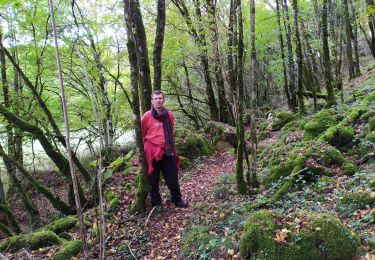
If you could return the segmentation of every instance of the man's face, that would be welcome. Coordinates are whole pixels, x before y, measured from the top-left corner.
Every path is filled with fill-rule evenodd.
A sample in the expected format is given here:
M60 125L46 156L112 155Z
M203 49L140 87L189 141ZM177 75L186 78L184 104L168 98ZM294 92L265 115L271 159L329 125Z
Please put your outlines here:
M153 106L155 109L159 109L163 108L164 100L163 94L154 94L151 101Z

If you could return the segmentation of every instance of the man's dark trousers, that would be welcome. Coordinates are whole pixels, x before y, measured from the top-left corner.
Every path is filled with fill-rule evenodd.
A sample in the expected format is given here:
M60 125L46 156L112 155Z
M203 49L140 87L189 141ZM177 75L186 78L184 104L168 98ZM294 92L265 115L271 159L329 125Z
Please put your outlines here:
M178 180L178 170L175 156L169 156L163 155L163 159L159 161L153 161L153 165L154 169L150 176L148 178L151 189L150 196L151 194L151 200L152 206L157 206L162 205L162 200L159 192L159 188L160 170L162 173L165 181L170 191L173 203L178 203L181 199L181 194L179 185Z

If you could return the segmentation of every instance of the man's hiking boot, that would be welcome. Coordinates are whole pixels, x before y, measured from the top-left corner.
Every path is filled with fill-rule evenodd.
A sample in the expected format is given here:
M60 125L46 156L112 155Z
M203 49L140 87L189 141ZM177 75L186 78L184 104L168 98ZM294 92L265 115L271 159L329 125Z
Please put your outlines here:
M175 203L175 207L180 208L185 208L189 207L189 206L188 202L187 202L183 200L178 201L180 202Z

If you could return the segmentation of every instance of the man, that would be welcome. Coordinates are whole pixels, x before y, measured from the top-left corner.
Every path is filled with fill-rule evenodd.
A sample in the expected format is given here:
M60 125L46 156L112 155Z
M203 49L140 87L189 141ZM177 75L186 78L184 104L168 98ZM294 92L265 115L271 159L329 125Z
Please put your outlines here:
M162 206L162 200L159 191L159 186L160 170L162 173L165 181L171 193L172 201L176 207L184 208L188 207L188 203L182 200L178 179L178 174L179 162L174 143L173 135L174 119L173 113L164 107L164 95L162 91L157 90L152 93L151 97L152 109L144 114L141 120L143 140L146 159L148 167L148 178L151 189L150 193L152 206Z

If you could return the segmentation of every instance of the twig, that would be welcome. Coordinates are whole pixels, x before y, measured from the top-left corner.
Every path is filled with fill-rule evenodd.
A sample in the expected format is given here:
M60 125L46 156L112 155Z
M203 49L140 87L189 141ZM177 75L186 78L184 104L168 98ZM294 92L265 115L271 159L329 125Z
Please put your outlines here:
M145 222L145 226L146 228L149 221L149 219L153 212L156 208L156 206L154 206L150 212Z
M141 228L140 226L134 233L131 240L130 241L127 246L128 246L128 248L130 252L134 259L137 259L135 255L133 253L130 246L131 244L134 240L135 236ZM145 226L144 227L146 228L150 218L153 212L156 208L156 206L154 206L150 212L145 222Z
M23 251L27 256L29 260L32 260L32 257L31 256L25 248L22 248Z

